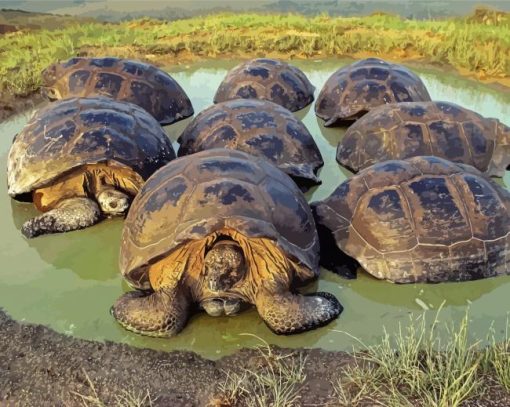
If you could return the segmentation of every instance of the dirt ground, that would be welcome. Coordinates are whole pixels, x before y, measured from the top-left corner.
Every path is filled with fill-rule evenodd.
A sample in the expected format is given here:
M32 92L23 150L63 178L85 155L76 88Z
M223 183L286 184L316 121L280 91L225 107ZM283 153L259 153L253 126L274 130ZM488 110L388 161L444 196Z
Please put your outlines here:
M13 320L0 310L0 406L74 406L82 404L82 398L75 393L95 397L93 387L99 400L106 405L116 405L119 397L127 390L139 394L150 394L153 406L206 406L217 393L218 385L224 382L226 369L240 369L257 362L258 352L254 350L244 350L216 361L207 360L191 352L165 352L134 348L127 345L108 342L102 343L77 339L60 334L40 325L21 324ZM352 359L348 354L327 352L318 350L302 350L307 355L306 370L307 378L301 391L301 406L326 406L333 400L331 382L340 368Z
M261 360L259 351L246 349L216 361L207 360L194 353L178 351L168 353L154 350L134 348L127 345L108 342L104 343L78 339L57 333L44 326L18 323L0 310L0 406L71 406L84 405L82 396L90 398L85 405L98 406L119 406L119 396L128 393L142 396L149 393L152 406L207 406L218 394L219 386L225 382L225 372L254 368ZM299 406L339 406L334 396L332 384L346 365L353 362L353 357L346 353L304 349L297 351L306 357L305 372L306 378L300 390ZM510 397L495 386L487 390L482 400L472 400L464 405L469 407L488 406L497 407L510 406ZM282 349L273 349L276 355L291 351ZM230 407L231 404L215 404L215 407ZM149 405L148 397L143 405ZM363 406L380 405L370 403ZM121 405L139 405L126 403Z

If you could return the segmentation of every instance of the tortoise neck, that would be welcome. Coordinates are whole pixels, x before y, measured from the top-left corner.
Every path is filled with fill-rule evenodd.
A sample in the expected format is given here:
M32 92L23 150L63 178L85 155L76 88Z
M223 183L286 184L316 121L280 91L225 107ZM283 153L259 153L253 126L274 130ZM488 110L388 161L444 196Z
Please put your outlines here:
M219 237L206 254L204 259L205 275L207 282L207 286L211 292L219 293L228 291L237 284L244 279L247 269L246 261L241 245L235 241L227 238L223 239Z
M228 247L235 247L242 251L240 244L237 242L228 237L226 237L220 236L214 243L211 247L211 249L213 248Z

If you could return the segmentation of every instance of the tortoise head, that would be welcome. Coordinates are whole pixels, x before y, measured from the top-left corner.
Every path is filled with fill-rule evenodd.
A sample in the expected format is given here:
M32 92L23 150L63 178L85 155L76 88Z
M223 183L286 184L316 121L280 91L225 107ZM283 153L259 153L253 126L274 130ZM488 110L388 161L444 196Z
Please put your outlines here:
M213 294L201 302L202 307L210 316L231 315L236 314L241 308L243 302L241 298L229 291L238 283L244 279L247 269L246 263L242 249L238 243L225 237L220 237L205 255L204 263L205 281L206 289Z
M204 267L206 284L208 289L212 292L225 292L229 290L244 278L247 270L246 262L242 249L238 243L232 240L225 238L219 238L205 256Z
M498 120L496 126L497 124L497 142L499 145L506 146L510 146L510 127L502 123Z
M100 206L103 213L107 216L117 216L122 215L126 212L130 205L130 197L123 192L113 189L108 188L100 192L97 196L97 200Z
M56 84L58 76L58 64L53 64L48 67L42 72L42 92L44 96L51 100L55 100L60 99L61 96L59 92L56 88Z

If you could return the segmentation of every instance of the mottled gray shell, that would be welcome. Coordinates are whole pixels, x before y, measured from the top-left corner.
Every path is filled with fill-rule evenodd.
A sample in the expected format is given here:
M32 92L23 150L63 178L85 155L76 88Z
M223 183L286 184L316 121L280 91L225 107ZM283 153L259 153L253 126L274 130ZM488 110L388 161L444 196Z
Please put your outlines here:
M116 100L131 102L145 109L151 114L162 124L170 124L190 116L194 114L191 102L181 86L168 74L155 66L137 61L108 57L110 58L73 58L65 62L53 64L43 72L43 94L50 99L64 99L74 97L86 97L101 96L110 97Z
M471 165L488 175L504 175L506 168L510 163L510 129L502 124L496 119L488 119L470 110L449 102L409 102L380 106L373 109L350 127L337 147L337 161L342 165L356 172L378 162L395 159L404 159L416 156L433 155L457 162ZM506 145L507 152L500 151Z
M210 107L201 112L187 127L177 141L181 144L178 155L182 156L213 148L225 148L234 149L267 159L294 179L301 186L305 188L322 183L316 175L317 171L324 164L319 150L313 138L303 123L289 111L281 106L269 101L238 99L217 104Z
M193 240L201 239L225 227L233 229L248 237L262 237L272 239L292 259L318 276L319 243L314 221L306 199L289 177L265 160L234 150L214 149L197 153L190 157L178 158L159 170L148 180L134 200L127 216L123 232L120 259L120 268L123 274L134 287L143 288L149 286L147 266L162 258L179 246Z
M349 65L338 70L327 80L320 93L315 106L316 115L326 121L324 126L331 126L337 123L356 120L376 106L391 103L421 101L431 101L430 96L425 86L419 77L403 65L392 64L377 58L368 58Z
M62 174L86 164L105 162L114 162L121 166L129 167L146 179L158 168L175 158L175 153L169 140L159 123L143 109L131 103L119 102L106 98L74 98L55 102L38 111L15 137L9 152L7 166L8 192L12 197L49 185Z
M370 273L376 277L402 283L470 280L510 273L510 192L498 185L471 166L455 163L436 157L429 156L383 162L367 168L343 183L324 201L311 204L321 237L321 246L339 249L355 259Z
M271 59L255 59L236 66L230 71L220 85L214 98L214 104L238 98L251 99L262 99L271 101L280 105L291 111L296 111L302 109L313 101L315 88L301 70L287 63Z

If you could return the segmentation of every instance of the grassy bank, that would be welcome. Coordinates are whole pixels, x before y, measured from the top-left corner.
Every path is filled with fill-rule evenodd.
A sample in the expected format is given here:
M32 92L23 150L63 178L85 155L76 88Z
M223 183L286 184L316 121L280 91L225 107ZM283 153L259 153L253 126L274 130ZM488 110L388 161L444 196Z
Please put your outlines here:
M115 55L142 59L161 64L172 63L188 58L268 55L305 58L336 56L362 57L376 55L395 60L419 60L453 66L465 74L471 74L482 78L494 78L504 81L510 79L510 17L504 14L491 14L488 10L483 16L437 21L414 21L388 15L379 15L357 18L333 18L326 16L311 18L295 15L227 14L169 22L145 19L117 24L105 24L93 23L70 26L60 29L8 34L0 37L0 92L2 100L12 96L28 95L40 87L40 72L50 63L77 55Z
M353 353L351 361L334 373L328 405L335 406L447 407L468 406L510 406L510 338L506 327L506 339L497 344L492 333L483 339L489 341L489 345L481 346L481 341L473 343L469 338L469 324L467 314L460 324L440 324L437 319L428 328L422 315L394 335L386 334L377 346L362 346L363 350ZM209 404L214 407L241 406L257 407L270 406L277 407L298 406L307 382L306 359L301 352L276 352L266 345L259 348L260 360L256 367L234 371L226 370L224 382L219 386L219 391Z

